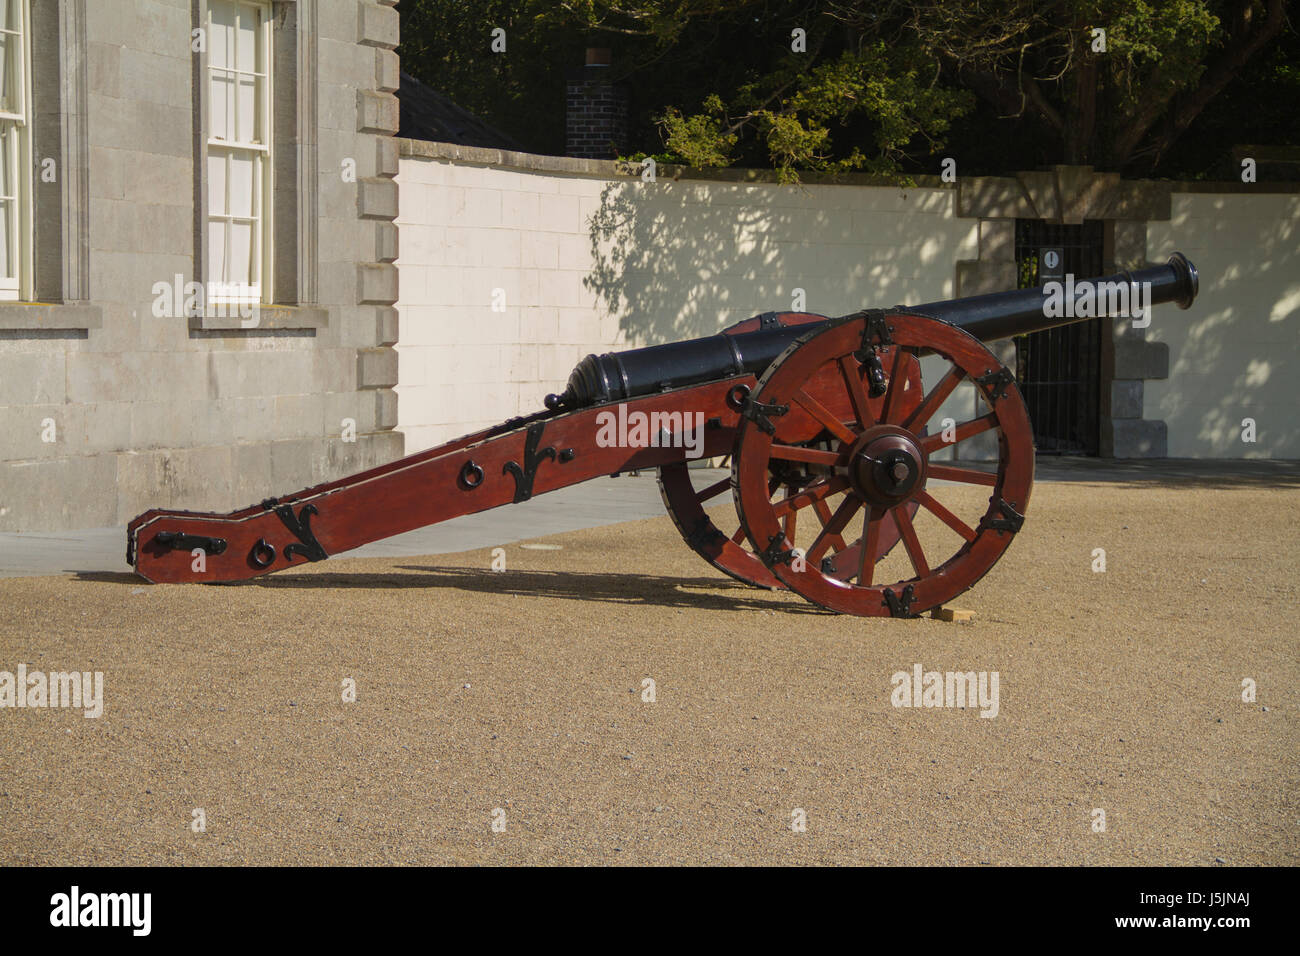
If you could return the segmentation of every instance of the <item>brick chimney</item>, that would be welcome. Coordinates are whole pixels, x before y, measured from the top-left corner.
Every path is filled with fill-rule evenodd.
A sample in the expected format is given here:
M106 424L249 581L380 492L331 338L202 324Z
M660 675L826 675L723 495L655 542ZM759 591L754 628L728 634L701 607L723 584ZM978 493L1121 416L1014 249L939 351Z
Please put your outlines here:
M627 132L628 98L627 88L609 80L611 57L610 49L588 48L586 52L586 66L569 71L566 81L566 156L593 159L612 159L625 140Z

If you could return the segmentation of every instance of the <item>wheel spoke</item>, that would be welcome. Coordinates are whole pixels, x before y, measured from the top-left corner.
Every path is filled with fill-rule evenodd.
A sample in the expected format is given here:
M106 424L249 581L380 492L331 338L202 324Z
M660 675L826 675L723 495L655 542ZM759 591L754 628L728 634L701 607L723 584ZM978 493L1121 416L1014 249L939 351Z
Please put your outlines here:
M854 496L848 496L827 523L806 555L807 561L814 564L820 561L825 552L832 544L832 538L838 538L840 542L840 550L844 547L841 533L861 505L861 500Z
M860 367L852 354L841 356L838 362L855 413L860 424L865 427L875 423L875 419L870 410L869 401L861 380Z
M826 451L798 446L779 444L773 444L769 453L771 458L789 461L796 461L829 466L833 466L839 462L840 455L836 452Z
M964 378L965 374L960 367L954 364L944 376L924 398L921 403L901 426L915 432L922 428Z
M923 578L929 575L930 569L927 563L910 517L907 512L905 507L900 506L893 509L894 518L898 528L907 553L918 578Z
M816 419L839 440L847 444L852 444L856 439L856 434L842 423L838 418L816 399L805 391L801 389L793 395L793 401L797 403Z
M696 493L695 497L697 501L701 503L717 496L730 488L731 480L729 476L717 482Z
M952 441L944 441L941 432L925 436L920 439L920 445L927 454L932 454L936 451L953 445L998 426L996 413L989 413L979 418L964 422L954 428Z
M741 544L744 540L746 536L746 531L743 523L731 537L731 541L736 544Z
M877 549L885 512L880 509L872 507L868 512L866 519L866 526L863 541L859 544L860 552L858 556L858 572L857 576L859 585L866 587L872 584L875 562L875 553Z
M998 479L997 474L983 472L978 470L938 464L931 462L928 467L929 477L939 479L990 486L996 486Z
M904 351L901 347L895 346L892 364L889 375L889 385L885 397L881 418L881 423L895 423L894 416L901 407L902 395L907 383L907 378L899 374L903 366Z
M779 501L773 503L773 510L777 517L782 517L791 512L813 505L847 487L847 480L838 477L827 479L821 479L817 482Z
M930 495L928 491L922 490L916 496L919 503L927 509L963 538L968 541L975 541L977 533L939 502Z
M823 529L829 524L833 517L829 507L824 500L819 499L813 503L814 510ZM831 543L837 552L841 552L846 550L847 546L842 536L837 533L832 535Z

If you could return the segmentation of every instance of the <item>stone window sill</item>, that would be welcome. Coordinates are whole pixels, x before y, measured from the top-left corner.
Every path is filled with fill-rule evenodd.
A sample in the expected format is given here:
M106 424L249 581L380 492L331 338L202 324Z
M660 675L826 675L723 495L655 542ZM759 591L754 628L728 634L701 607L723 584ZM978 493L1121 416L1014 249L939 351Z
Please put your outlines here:
M189 317L189 327L194 330L226 330L233 331L318 329L328 325L328 309L318 307L275 305L264 305L259 307L255 317L242 318L234 308L231 315L197 315Z
M88 303L71 303L65 304L51 303L3 301L0 305L0 330L38 331L43 330L82 330L97 329L102 326L102 308Z

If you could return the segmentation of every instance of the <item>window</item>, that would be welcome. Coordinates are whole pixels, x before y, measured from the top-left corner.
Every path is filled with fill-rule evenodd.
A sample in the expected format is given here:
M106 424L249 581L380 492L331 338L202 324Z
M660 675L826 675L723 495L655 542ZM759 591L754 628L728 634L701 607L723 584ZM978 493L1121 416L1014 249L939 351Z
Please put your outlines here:
M207 264L208 301L212 303L259 303L272 301L272 143L271 4L246 0L208 0L208 55L209 125L207 136L208 223Z
M16 300L30 297L32 268L31 149L30 120L31 113L29 32L26 0L0 0L0 300Z

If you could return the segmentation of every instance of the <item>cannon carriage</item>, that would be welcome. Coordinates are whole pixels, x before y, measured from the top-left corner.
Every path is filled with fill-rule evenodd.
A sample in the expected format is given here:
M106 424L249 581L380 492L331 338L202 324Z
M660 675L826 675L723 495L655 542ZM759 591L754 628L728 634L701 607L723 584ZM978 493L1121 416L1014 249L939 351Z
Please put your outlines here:
M1077 310L1047 307L1053 290L1035 288L891 309L871 309L836 318L804 313L765 313L709 337L583 358L560 394L547 396L544 410L366 471L225 514L151 509L128 525L128 562L150 582L237 581L315 561L405 531L512 503L601 476L657 467L663 501L687 544L717 569L757 587L787 588L825 609L863 616L911 616L941 605L973 586L1003 554L1025 521L1033 481L1034 447L1029 417L1014 376L984 343L1076 321ZM1146 305L1173 302L1188 308L1199 290L1196 269L1177 252L1167 264L1076 284L1073 293L1094 295L1097 288L1146 291ZM596 441L615 410L671 426L643 442ZM980 468L946 458L949 448L986 433L995 439L996 461ZM936 415L963 382L979 397L980 413L938 429ZM704 458L730 456L731 475L698 489L688 452ZM935 355L943 373L928 385L921 380L922 358ZM728 494L736 507L732 524L718 524Z

